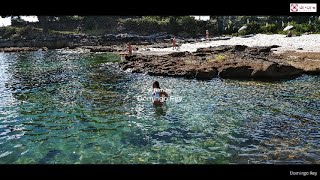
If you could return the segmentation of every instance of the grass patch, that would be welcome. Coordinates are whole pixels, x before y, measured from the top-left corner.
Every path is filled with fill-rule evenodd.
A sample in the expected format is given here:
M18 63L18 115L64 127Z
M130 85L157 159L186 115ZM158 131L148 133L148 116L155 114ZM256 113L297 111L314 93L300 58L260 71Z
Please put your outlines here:
M208 62L213 62L222 61L226 60L227 56L225 55L216 55L214 59L209 59Z

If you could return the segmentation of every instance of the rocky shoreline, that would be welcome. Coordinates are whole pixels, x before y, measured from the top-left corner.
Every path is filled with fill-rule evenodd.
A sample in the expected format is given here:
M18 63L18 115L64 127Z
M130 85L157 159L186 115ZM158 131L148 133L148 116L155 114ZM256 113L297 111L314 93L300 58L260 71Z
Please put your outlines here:
M276 49L280 46L257 46L251 47L244 45L225 45L203 48L199 48L191 53L187 51L182 52L181 50L171 53L156 53L156 51L150 51L150 48L167 49L171 49L170 35L164 34L156 34L148 36L140 36L127 34L109 35L105 35L100 37L83 35L73 35L48 36L21 38L10 40L0 39L0 52L46 51L50 49L59 49L63 48L70 49L80 49L86 52L111 52L123 55L127 54L127 49L126 42L132 42L134 54L129 56L125 56L125 60L120 63L120 67L124 70L130 71L134 73L143 73L155 76L166 76L190 78L194 78L200 80L209 80L217 77L239 79L264 79L273 80L294 78L302 74L320 74L320 52L292 52L276 53ZM202 40L190 39L178 41L178 45L185 43L195 43ZM210 43L217 40L227 40L231 38L226 38L222 39L211 39Z
M81 34L53 34L47 35L43 34L39 35L31 35L24 37L17 37L10 39L1 39L0 35L0 50L3 52L11 52L15 50L20 52L23 51L34 51L45 48L50 49L55 49L68 48L72 49L80 47L88 47L92 46L97 47L104 47L104 49L115 45L120 46L129 42L134 45L149 45L157 43L162 43L170 41L171 35L164 33L160 33L147 36L143 36L128 34L109 34L101 36L92 36ZM107 51L106 49L102 51ZM112 49L109 50L112 52Z
M236 79L267 79L269 80L288 79L296 77L304 73L311 74L320 74L320 63L314 63L312 59L304 59L302 60L311 64L306 66L302 66L298 55L295 61L291 61L288 55L279 55L272 53L271 49L278 47L279 46L251 47L240 45L230 46L224 45L222 46L204 48L200 48L195 53L185 52L176 52L169 54L160 56L154 55L143 55L141 54L126 56L124 61L120 63L120 67L124 70L130 71L134 73L143 73L155 76L168 76L175 77L194 78L200 80L209 80L216 77Z
M120 52L126 51L127 48L126 45L129 41L134 47L133 51L137 51L139 47L158 48L168 48L172 47L171 41L172 35L165 33L159 33L146 36L142 36L133 34L108 34L101 36L93 36L81 34L41 34L33 35L32 34L24 37L17 37L10 39L2 39L0 34L0 52L14 52L33 51L53 49L60 49L64 48L71 49L79 48L84 49L88 49L92 52ZM183 39L177 38L177 44L178 46L184 43L195 43L204 41L204 39ZM210 41L226 40L231 38L229 37L218 37L214 38L210 38Z

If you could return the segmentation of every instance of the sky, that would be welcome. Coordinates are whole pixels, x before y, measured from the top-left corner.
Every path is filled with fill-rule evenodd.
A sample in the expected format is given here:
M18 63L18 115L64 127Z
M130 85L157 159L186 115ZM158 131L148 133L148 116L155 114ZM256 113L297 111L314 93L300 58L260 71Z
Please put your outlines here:
M6 18L4 18L0 17L0 27L4 26L8 26L11 25L11 19L10 17ZM37 16L21 16L22 19L26 21L33 22L38 21Z

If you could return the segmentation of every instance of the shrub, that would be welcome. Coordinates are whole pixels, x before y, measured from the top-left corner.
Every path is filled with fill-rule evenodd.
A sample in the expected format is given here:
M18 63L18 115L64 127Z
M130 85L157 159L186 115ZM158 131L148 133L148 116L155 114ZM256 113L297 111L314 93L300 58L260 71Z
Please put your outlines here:
M3 32L2 37L6 39L10 39L11 37L17 33L16 28L12 27L3 27Z
M273 34L278 32L281 28L281 26L274 24L269 24L267 25L261 26L260 29L260 33L268 33L266 34L270 33L274 33Z
M301 33L310 32L314 30L312 26L308 24L304 23L305 24L295 24L295 29L296 31Z
M35 28L31 26L28 25L28 26L21 28L19 34L21 35L19 36L27 37L25 36L30 36L31 35L32 36L34 34Z
M128 32L135 33L143 35L146 35L151 33L155 33L162 32L165 28L166 24L167 26L168 21L164 20L163 21L159 21L156 19L148 17L142 17L144 18L132 19L133 18L124 19L120 20L119 24L117 24L121 26Z
M178 25L181 27L182 31L186 33L190 36L194 36L199 32L198 29L197 23L195 19L192 17L188 16L184 16L179 19L178 20Z
M250 22L252 23L247 24L247 29L245 30L246 34L254 34L258 33L260 29L260 25L259 24L255 22Z
M294 26L293 30L292 28L292 32L293 32L301 34L308 32L313 32L317 31L316 27L306 23L299 24L295 22L292 22L289 24Z

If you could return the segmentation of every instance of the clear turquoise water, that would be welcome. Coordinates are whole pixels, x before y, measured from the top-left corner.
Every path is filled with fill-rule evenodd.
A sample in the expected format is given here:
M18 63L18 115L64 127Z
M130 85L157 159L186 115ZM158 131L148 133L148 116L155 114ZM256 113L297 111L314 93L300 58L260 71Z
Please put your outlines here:
M90 55L67 51L50 51L46 52L11 53L0 54L0 164L7 164L47 164L87 164L108 163L125 164L130 163L165 164L169 163L180 164L258 164L320 164L320 76L303 76L293 80L277 82L263 82L214 79L210 81L187 80L182 78L154 77L120 71L113 62L120 58L114 55ZM158 80L162 88L166 89L172 98L162 107L155 107L146 99L150 97L153 80Z

